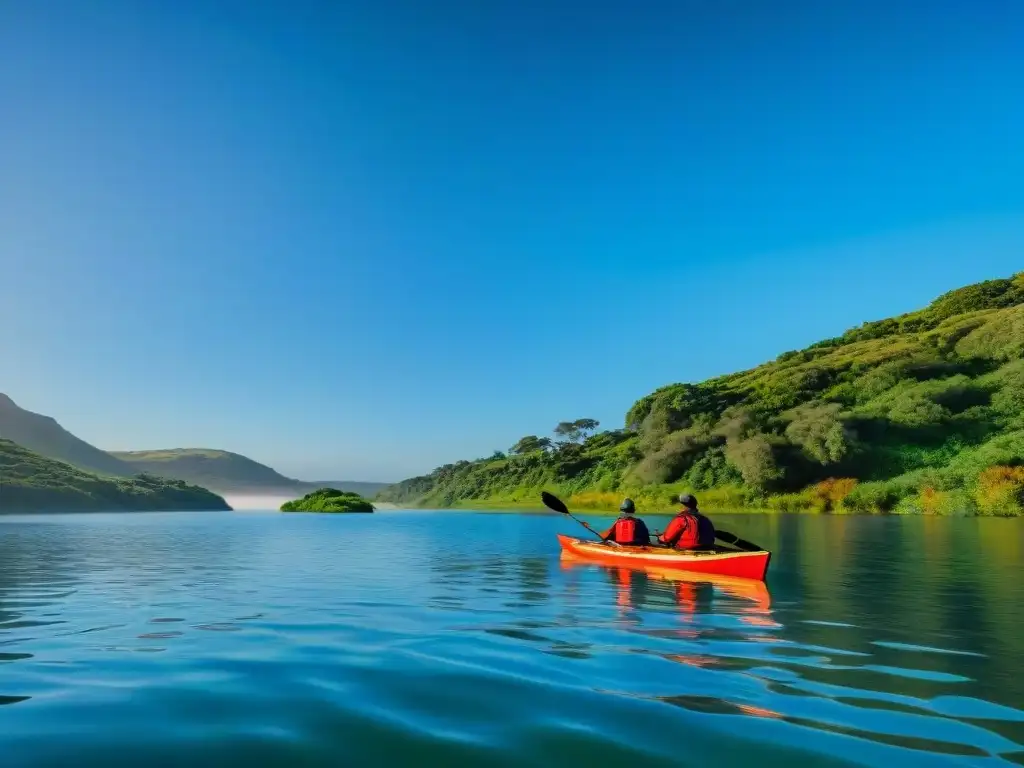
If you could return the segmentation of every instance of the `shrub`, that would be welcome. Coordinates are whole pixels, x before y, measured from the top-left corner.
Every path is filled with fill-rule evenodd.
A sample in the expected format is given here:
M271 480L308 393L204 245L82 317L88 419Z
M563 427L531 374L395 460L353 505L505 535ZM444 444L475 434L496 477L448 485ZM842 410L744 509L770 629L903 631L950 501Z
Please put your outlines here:
M784 470L777 465L770 440L764 434L756 434L748 438L728 441L726 448L726 456L729 462L739 470L745 484L758 492L764 492L784 476Z
M968 513L972 507L970 498L961 490L939 490L929 485L922 488L917 494L905 497L900 501L892 511L896 514L912 514L941 515L945 516Z
M982 514L1007 516L1024 514L1024 466L992 466L982 471L978 477L973 494L974 501Z
M826 511L831 511L843 506L845 501L858 485L858 480L851 478L829 478L814 485L809 491L809 495L814 507Z

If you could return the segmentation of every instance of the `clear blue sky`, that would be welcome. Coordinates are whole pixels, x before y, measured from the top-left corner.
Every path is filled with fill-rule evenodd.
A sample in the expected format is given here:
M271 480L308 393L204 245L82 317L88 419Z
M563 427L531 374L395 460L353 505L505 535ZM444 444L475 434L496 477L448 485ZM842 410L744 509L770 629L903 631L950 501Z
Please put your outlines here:
M455 459L484 455L563 420L590 416L616 428L634 400L659 386L738 370L866 321L919 307L947 288L1024 269L1024 56L1020 43L1024 6L1010 2L578 2L558 0L313 3L198 0L46 3L14 0L0 4L0 390L105 449L213 446L242 452L300 478L398 479Z

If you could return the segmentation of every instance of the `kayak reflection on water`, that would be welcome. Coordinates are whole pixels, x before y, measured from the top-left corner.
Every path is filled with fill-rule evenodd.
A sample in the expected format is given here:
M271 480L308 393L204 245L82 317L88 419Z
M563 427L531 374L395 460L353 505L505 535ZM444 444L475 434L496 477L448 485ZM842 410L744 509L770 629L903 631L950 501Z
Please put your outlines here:
M694 573L644 564L608 566L573 557L571 553L563 552L560 561L563 570L597 568L604 572L616 590L616 603L622 608L636 609L645 606L655 594L654 586L659 583L666 583L672 586L676 603L684 620L692 621L695 614L712 613L717 596L727 596L731 600L730 612L739 616L741 622L763 628L776 628L780 626L772 617L770 592L763 581L701 573Z
M715 613L716 600L726 596L725 613L731 614L750 629L742 634L747 642L776 642L776 637L770 631L782 626L772 618L770 593L764 582L741 578L693 573L645 565L627 566L596 564L564 554L560 561L562 570L584 570L596 568L603 572L615 590L616 602L622 621L639 625L645 623L637 611L664 601L664 584L670 585L681 626L673 629L655 628L647 630L636 627L632 631L655 634L659 637L683 640L695 640L726 631L716 622L702 621L700 617ZM727 667L734 663L726 657L689 650L681 653L658 653L665 659L692 667Z

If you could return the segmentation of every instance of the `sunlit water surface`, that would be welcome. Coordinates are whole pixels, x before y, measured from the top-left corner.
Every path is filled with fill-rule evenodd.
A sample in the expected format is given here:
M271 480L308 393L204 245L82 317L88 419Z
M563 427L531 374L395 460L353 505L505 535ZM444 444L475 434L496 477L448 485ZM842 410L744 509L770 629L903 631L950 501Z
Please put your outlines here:
M561 562L554 533L576 533L569 520L550 515L388 512L362 516L242 513L0 517L0 766L35 766L570 765L1024 765L1024 521L898 518L721 516L718 524L775 551L767 585L684 581L661 574Z

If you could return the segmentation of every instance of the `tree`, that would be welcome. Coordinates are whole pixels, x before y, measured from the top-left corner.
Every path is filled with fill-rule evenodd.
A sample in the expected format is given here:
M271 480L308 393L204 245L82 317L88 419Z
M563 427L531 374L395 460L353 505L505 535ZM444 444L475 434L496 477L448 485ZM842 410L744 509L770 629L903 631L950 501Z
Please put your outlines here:
M521 455L538 451L545 450L551 447L551 439L529 435L522 438L511 448L509 452L517 455Z
M577 430L575 427L573 422L564 421L555 426L553 433L557 436L555 437L567 442L575 442L575 438L577 437Z
M729 462L739 470L745 484L759 492L767 491L772 483L782 478L784 473L775 460L771 444L766 435L755 434L747 438L739 440L731 440L726 444L725 455Z
M599 421L588 418L584 418L571 422L565 421L561 422L554 428L553 432L562 442L575 443L582 443L599 425Z
M848 452L853 436L841 419L841 405L833 403L808 405L797 408L792 413L793 419L785 430L786 437L795 445L799 446L806 456L822 465L827 465L840 461Z

